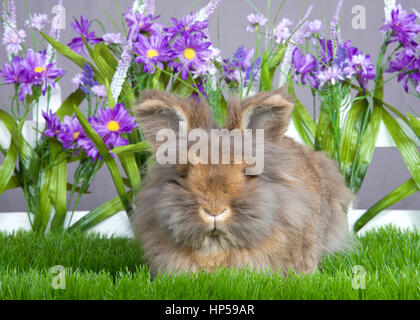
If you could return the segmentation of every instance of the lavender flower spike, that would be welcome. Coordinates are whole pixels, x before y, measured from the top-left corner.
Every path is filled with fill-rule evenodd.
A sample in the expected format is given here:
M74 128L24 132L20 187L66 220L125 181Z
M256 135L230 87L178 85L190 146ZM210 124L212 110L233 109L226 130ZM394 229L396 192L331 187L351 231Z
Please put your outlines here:
M340 13L343 3L344 0L340 0L338 4L336 9L335 14L331 23L330 30L330 37L334 44L334 48L336 48L342 43L340 26L338 26Z
M224 0L210 0L208 4L199 11L195 16L195 20L198 21L203 21L208 20L208 19L212 13L216 10L217 6Z
M310 6L305 14L304 18L296 25L301 27L295 32L291 39L291 43L288 44L282 61L280 67L280 71L279 88L285 85L287 81L289 71L290 71L292 60L292 55L295 48L303 42L305 36L306 30L307 20L309 16L313 9L313 6Z
M146 16L152 14L150 15L154 15L155 13L155 0L136 0L133 5L132 10L133 8L133 11L141 13Z
M113 98L115 102L117 102L127 75L128 70L130 66L132 60L133 40L137 37L138 33L138 26L131 28L127 39L124 45L120 60L119 60L117 68L112 80L110 87L111 93ZM131 9L135 12L145 13L144 10L150 10L147 14L154 14L154 0L141 0L135 0ZM146 6L145 1L148 2Z
M64 18L65 14L65 9L63 5L63 1L59 0L57 5L56 8L57 8L56 15L53 19L50 34L50 36L56 40L59 41L63 23L62 19ZM56 59L55 51L51 44L48 44L47 48L46 61L48 63L54 63Z
M384 0L385 8L384 6L385 16L385 21L391 21L391 13L396 7L396 0Z
M12 30L16 30L17 26L16 17L16 10L15 1L13 0L8 0L7 3L7 9L5 4L4 3L3 14L3 27L4 33L5 33L11 29Z
M129 33L128 38L125 43L116 71L114 75L110 86L110 90L113 98L115 102L117 102L127 75L128 70L130 66L132 60L133 40L137 37L138 33L138 26L131 28Z
M11 34L9 33L12 31L16 33L17 28L16 15L16 10L15 1L13 0L8 0L7 2L7 6L6 8L6 3L4 3L3 10L3 17L2 15L3 21L3 39L7 38L7 36ZM12 56L8 51L8 57L10 61L12 60Z

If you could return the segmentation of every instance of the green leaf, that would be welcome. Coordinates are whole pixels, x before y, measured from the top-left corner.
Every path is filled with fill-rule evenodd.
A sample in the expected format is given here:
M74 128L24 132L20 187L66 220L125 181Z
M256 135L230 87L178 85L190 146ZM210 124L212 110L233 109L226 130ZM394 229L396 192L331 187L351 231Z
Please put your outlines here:
M54 206L55 212L51 225L51 230L53 231L62 230L67 212L66 204L67 188L67 156L62 147L60 143L54 139L50 139L50 164L53 165L52 170L52 174L50 186L50 198Z
M105 85L107 96L107 104L108 108L114 108L116 104L116 103L112 95L111 88L110 90L110 85L108 80L105 80Z
M418 188L420 189L420 155L414 142L407 136L398 123L386 110L383 110L383 120L399 151Z
M93 68L95 72L97 72L96 71L95 67L91 65L87 60L78 54L73 50L67 46L63 44L46 34L42 32L40 32L41 36L44 37L47 42L50 43L53 48L59 53L72 61L81 68L83 69L85 63L89 63Z
M353 166L353 170L351 180L349 185L352 187L353 192L357 193L360 189L364 180L367 170L370 165L373 155L375 148L380 126L382 119L382 113L383 109L381 104L378 100L374 100L373 105L373 109L369 117L369 120L365 131L363 134L357 159ZM381 78L375 94L379 99L382 99L383 93L383 78Z
M131 153L147 151L150 149L150 144L145 141L138 143L124 146L120 146L115 148L111 150L111 152L119 155L120 154L127 153L127 152Z
M78 89L67 97L58 110L56 114L60 117L61 121L66 116L71 116L73 113L73 108L74 106L78 106L82 103L85 98L85 95L81 89Z
M17 157L17 151L15 145L11 141L10 146L5 159L1 165L0 166L0 196L6 190L13 175L14 170L16 165Z
M316 125L314 121L305 108L296 96L293 85L294 84L290 83L289 88L289 94L295 103L295 107L292 114L292 119L296 129L301 137L305 144L313 148L314 146L314 140L316 129Z
M18 125L15 119L6 112L0 109L0 120L2 120L4 124L11 134L11 143L14 144L19 155L19 161L25 170L25 172L30 178L35 180L38 176L40 168L40 160L38 156L34 150L23 137L21 133L20 129L26 119L22 119L21 123Z
M315 149L318 150L326 151L331 158L336 159L336 152L334 144L334 139L332 121L330 114L327 110L328 106L321 106L320 114L319 115L316 134L315 139Z
M14 176L12 176L9 181L5 189L5 190L9 190L14 189L20 187L21 187L21 185L18 179Z
M51 183L52 168L48 168L43 174L41 180L41 190L38 205L36 209L33 225L33 229L41 233L44 233L48 225L51 214L52 207L49 195L50 181Z
M366 224L382 211L400 201L411 195L419 190L413 178L411 178L395 189L379 201L364 213L356 222L354 226L354 231L357 232L363 228Z
M119 196L101 205L90 212L78 221L68 229L70 232L79 231L85 231L95 226L101 222L111 217L119 212L124 210L124 207ZM129 193L130 199L133 194Z
M416 118L412 115L409 112L408 114L409 122L410 126L419 138L420 138L420 120Z
M81 124L86 134L92 141L95 145L105 162L108 168L114 182L114 184L124 206L126 213L130 215L132 211L132 207L128 196L125 190L123 181L121 176L117 165L115 161L110 154L108 148L100 137L91 126L90 124L81 111L76 107L74 107L74 111L76 116Z
M134 155L131 153L124 153L119 155L120 162L129 180L131 189L136 195L136 191L139 190L140 184L141 182L140 169L137 165Z
M271 73L270 71L268 57L267 52L264 52L261 65L261 78L262 88L267 91L271 91L272 87L272 82Z
M354 163L357 159L358 148L362 129L361 126L364 118L369 109L369 104L367 99L358 99L353 102L352 106L348 112L345 123L342 133L341 145L340 149L341 153L341 162L342 166L341 170L345 177L347 184L352 188L350 185L351 178L354 166L353 167ZM357 96L360 97L360 94Z

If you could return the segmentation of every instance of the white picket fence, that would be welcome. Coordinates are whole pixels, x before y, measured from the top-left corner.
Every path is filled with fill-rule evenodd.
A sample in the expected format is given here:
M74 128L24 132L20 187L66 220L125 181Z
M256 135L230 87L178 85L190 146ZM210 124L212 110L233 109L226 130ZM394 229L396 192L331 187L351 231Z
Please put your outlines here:
M360 234L372 229L389 224L393 224L401 228L416 229L420 230L420 210L384 210L364 227L360 232ZM121 212L116 215L103 222L92 229L91 232L96 232L106 236L133 237L133 233L127 216L125 212ZM27 212L0 213L0 231L11 232L21 229L26 230L30 230L30 224ZM39 106L43 107L33 109L33 119L38 119L38 123L34 121L26 121L23 127L22 133L25 139L33 146L36 141L36 132L34 128L42 129L45 124L41 115L42 108L46 109L47 103L41 99ZM396 147L394 141L383 123L381 123L376 148ZM58 86L52 93L49 107L52 111L56 111L61 104L61 88ZM0 120L0 145L6 150L10 144L10 134L3 124ZM350 229L365 210L360 210L350 209L348 215L348 220ZM286 135L301 143L302 141L292 122L291 123ZM401 121L400 122L406 133L420 148L420 141L406 124ZM84 216L88 212L81 211L75 213L72 223Z

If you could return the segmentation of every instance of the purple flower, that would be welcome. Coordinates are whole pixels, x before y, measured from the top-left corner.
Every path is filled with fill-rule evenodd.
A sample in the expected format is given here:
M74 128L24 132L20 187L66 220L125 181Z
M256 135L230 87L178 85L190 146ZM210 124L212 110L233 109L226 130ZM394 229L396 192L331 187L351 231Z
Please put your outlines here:
M74 30L78 34L83 36L89 44L95 44L99 43L103 41L103 39L97 37L94 31L90 32L89 33L90 21L82 15L80 17L80 22L75 18L71 25ZM74 37L68 45L68 46L73 49L76 53L81 54L82 52L86 52L85 45L82 37Z
M274 28L273 33L273 38L276 43L283 43L289 38L291 34L289 28L292 24L292 22L288 19L287 18L283 18L281 22Z
M169 66L175 69L176 72L181 71L181 78L184 80L188 78L189 73L200 66L201 64L206 63L207 59L211 56L212 52L208 47L212 44L209 42L203 42L199 34L193 34L184 31L176 40L172 47L174 54L178 59L178 61L173 61L169 62Z
M408 92L408 84L410 80L413 81L415 88L420 80L420 58L416 58L415 56L408 55L404 50L396 55L395 60L390 61L389 68L385 71L389 73L398 72L398 82L403 81L403 86L406 92Z
M46 129L44 133L46 136L50 137L54 137L58 135L61 129L61 126L60 119L56 114L51 111L53 110L49 110L49 112L47 113L43 111L42 115L46 122Z
M117 104L112 110L111 108L105 109L100 109L98 112L98 116L94 119L92 119L92 126L95 130L101 137L109 148L114 147L126 145L128 144L128 141L121 136L121 134L131 132L137 125L135 118L131 116L128 110L124 108L124 104Z
M351 62L352 66L355 70L357 72L358 80L364 90L366 90L368 80L372 80L376 78L375 67L371 60L370 55L364 55L360 50L360 52L352 57Z
M48 22L48 18L47 14L32 14L29 22L29 20L26 20L25 25L28 28L32 27L33 28L39 31L41 31L43 28Z
M86 154L86 156L92 158L93 163L97 159L99 154L98 150L95 145L90 138L86 136L82 136L77 142L77 145L83 149L83 150Z
M39 52L35 52L30 48L27 53L26 59L22 59L21 61L24 68L24 72L26 76L26 82L36 85L40 85L43 95L45 95L48 86L55 88L55 82L54 80L61 76L63 76L65 72L63 69L54 68L55 63L46 64L46 55L45 51Z
M8 29L4 34L2 43L6 46L6 50L9 55L12 56L18 54L22 49L22 44L26 35L25 31L23 30L16 31L12 29Z
M23 72L23 67L21 63L21 59L19 56L15 56L12 61L11 64L5 63L3 65L3 70L0 70L0 76L4 77L4 82L8 84L18 83L22 83L24 80L22 70Z
M227 82L237 81L235 82L239 83L243 81L244 75L245 70L251 65L254 54L254 49L246 50L244 46L240 46L236 51L233 56L233 58L224 60L225 65L224 66L224 71L223 76Z
M106 33L108 34L104 34L102 37L106 45L115 44L122 44L123 41L120 33Z
M295 48L292 58L292 62L297 72L301 74L305 74L313 70L316 66L316 61L314 57L310 54L309 53L304 56L302 54L299 48Z
M315 74L318 68L317 62L315 58L310 54L306 54L304 57L300 50L297 46L293 52L292 60L293 65L297 73L301 74L301 80L303 85L308 83L315 88L318 88L319 82Z
M247 16L248 24L246 28L247 31L252 32L256 31L257 26L264 26L268 20L266 19L264 15L260 14L250 14Z
M404 46L410 45L413 40L417 35L420 31L420 25L415 23L416 18L416 14L409 14L403 9L401 5L397 5L397 7L391 11L391 21L389 21L380 28L380 32L386 32L391 31L391 37L389 42L394 42L398 41Z
M18 95L20 100L23 101L28 94L32 94L32 85L40 86L44 96L48 87L55 87L55 82L54 80L63 75L64 75L65 71L54 67L55 63L46 64L46 56L45 52L35 52L29 48L26 58L15 57L12 61L11 65L7 64L4 64L4 70L0 70L0 74L4 79L7 84L18 83L20 87Z
M206 37L205 31L208 27L208 20L202 21L197 21L192 13L191 13L178 20L174 18L171 18L173 25L172 27L164 29L167 34L171 40L177 36L185 32L193 34L197 33L201 35L201 37Z
M82 73L78 74L74 77L72 81L73 83L76 87L76 89L80 87L83 92L87 95L89 95L91 91L92 87L97 86L98 82L94 79L94 71L89 63L85 62L84 65L83 69L84 71Z
M156 35L160 34L161 25L154 21L160 17L158 16L153 18L152 14L146 15L138 12L134 12L131 8L128 13L123 14L124 17L127 24L130 29L134 26L138 27L139 32L145 35L149 35L151 34Z
M329 65L333 59L333 45L331 40L320 39L319 42L321 46L320 57L320 58L323 63L323 67L325 67L325 65Z
M224 60L223 73L223 78L229 83L233 83L234 86L242 82L244 86L247 86L250 79L255 80L259 73L261 65L261 59L259 58L254 62L254 49L252 48L248 50L245 49L244 46L240 46L234 54L233 58Z
M154 73L157 65L160 69L164 69L163 63L171 59L173 54L169 48L167 38L157 35L153 35L148 38L142 35L140 35L137 42L134 43L134 52L139 55L135 58L135 62L144 64L143 70L147 73Z
M309 37L310 37L315 34L319 34L322 30L322 22L319 20L309 21L306 27L306 32L307 32L306 36Z
M106 87L103 85L96 85L91 88L92 93L98 97L103 98L107 98L107 94Z
M87 137L78 119L74 115L73 117L65 116L61 125L61 128L57 135L58 140L60 141L64 149L76 149L79 147L78 142L82 139Z
M336 65L332 65L334 66L328 68L323 71L320 71L318 75L318 79L320 82L320 86L322 86L327 83L331 83L333 85L345 79L341 69Z

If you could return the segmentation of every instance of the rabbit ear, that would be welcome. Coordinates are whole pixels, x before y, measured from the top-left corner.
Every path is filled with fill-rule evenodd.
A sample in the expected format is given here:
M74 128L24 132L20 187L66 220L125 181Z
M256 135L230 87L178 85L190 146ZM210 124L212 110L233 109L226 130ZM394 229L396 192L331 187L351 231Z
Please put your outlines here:
M282 89L271 92L265 93L260 93L242 102L239 112L239 116L236 117L240 129L265 129L265 138L276 141L282 138L284 134L287 130L291 114L293 110L294 106L285 96L285 91Z
M170 129L178 136L180 125L182 125L187 129L205 126L208 111L202 105L198 106L196 102L179 98L171 94L161 91L155 90L143 91L143 97L142 102L133 108L133 110L139 122L140 127L145 137L155 148L163 142L157 142L156 137L157 133L163 129ZM200 113L200 117L196 116Z

